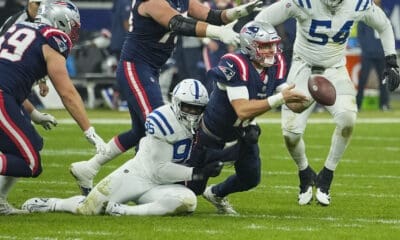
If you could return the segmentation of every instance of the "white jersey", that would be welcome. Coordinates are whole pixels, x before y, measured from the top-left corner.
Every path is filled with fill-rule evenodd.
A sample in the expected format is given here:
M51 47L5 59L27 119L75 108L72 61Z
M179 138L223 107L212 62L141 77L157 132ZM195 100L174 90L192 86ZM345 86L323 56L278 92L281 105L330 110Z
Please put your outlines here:
M145 124L146 132L146 136L141 139L139 145L139 150L134 159L132 160L138 169L137 174L158 184L167 184L182 181L187 181L192 179L192 168L181 165L185 160L189 159L192 145L193 136L191 132L177 119L176 115L172 109L171 105L165 105L156 109L147 116Z
M255 18L256 21L266 21L275 26L290 18L295 18L297 21L296 39L294 45L294 58L299 57L308 64L312 66L320 66L326 68L343 66L346 64L345 55L345 50L351 27L358 21L362 21L376 30L380 35L385 55L396 54L393 30L390 22L382 10L369 0L344 0L342 4L335 12L331 12L321 0L281 0L263 9Z

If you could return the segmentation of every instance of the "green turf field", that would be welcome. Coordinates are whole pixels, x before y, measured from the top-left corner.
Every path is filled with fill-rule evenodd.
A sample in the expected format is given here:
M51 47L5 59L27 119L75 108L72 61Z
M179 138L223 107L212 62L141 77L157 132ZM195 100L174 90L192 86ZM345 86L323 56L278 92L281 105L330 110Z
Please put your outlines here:
M20 216L0 216L0 239L115 239L238 239L325 239L400 239L400 111L384 112L366 111L359 114L358 123L354 132L352 141L336 172L331 190L332 202L330 207L322 207L313 202L310 206L297 206L298 181L296 168L285 149L280 130L279 113L273 113L262 117L268 121L261 125L263 131L260 143L263 168L261 184L251 191L230 196L230 201L241 215L233 217L216 215L213 207L199 196L197 210L192 216L168 217L144 217L76 216L66 213L35 214ZM9 196L9 201L18 207L27 199L33 197L68 197L78 193L78 189L68 171L69 163L87 159L94 153L94 148L87 143L77 126L69 123L68 116L65 112L53 111L61 122L57 128L49 132L38 128L45 140L45 146L42 152L43 174L36 179L21 179ZM307 151L312 167L319 171L329 150L331 132L334 127L326 113L312 115L312 123L308 126L306 134ZM89 113L99 134L108 139L117 133L129 128L129 114L107 111L94 111ZM130 151L104 167L96 180L104 176L132 156L134 152ZM220 181L233 172L233 168L224 168L222 176L211 180L215 182ZM121 120L114 124L102 124L100 119Z

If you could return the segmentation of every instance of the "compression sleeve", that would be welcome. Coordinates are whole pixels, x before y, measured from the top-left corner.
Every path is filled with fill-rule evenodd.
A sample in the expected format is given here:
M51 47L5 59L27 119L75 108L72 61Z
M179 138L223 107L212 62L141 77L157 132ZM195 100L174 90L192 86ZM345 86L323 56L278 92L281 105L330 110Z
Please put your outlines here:
M168 24L169 30L183 36L196 36L196 28L197 20L189 18L184 17L181 15L177 14L171 18Z

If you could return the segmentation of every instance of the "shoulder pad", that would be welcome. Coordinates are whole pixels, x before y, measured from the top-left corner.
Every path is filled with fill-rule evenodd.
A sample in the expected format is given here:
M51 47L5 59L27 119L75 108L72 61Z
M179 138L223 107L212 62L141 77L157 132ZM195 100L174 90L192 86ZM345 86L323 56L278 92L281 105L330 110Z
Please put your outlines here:
M226 54L222 57L218 66L219 67L221 71L225 70L224 68L228 68L228 70L234 71L232 77L231 75L229 79L227 76L227 80L229 80L235 75L235 71L237 73L239 78L244 81L248 80L249 73L249 69L247 61L244 60L243 57L237 54L233 54L229 53L230 54ZM226 72L230 75L230 71ZM228 74L223 73L226 75Z
M153 135L153 136L158 138L163 139L167 138L172 135L176 132L176 120L172 118L168 112L164 111L163 110L162 112L163 108L158 108L151 113L147 116L145 125L146 133L149 135Z
M368 0L355 0L354 3L356 3L355 8L356 13L358 11L364 11L369 9L373 5L372 1Z
M309 0L292 0L293 3L300 8L307 9L311 9L312 7L311 2L313 1Z
M72 47L72 42L68 35L65 33L55 28L48 26L46 26L39 29L43 37L45 38L48 45L61 54L66 58L67 58L70 51Z

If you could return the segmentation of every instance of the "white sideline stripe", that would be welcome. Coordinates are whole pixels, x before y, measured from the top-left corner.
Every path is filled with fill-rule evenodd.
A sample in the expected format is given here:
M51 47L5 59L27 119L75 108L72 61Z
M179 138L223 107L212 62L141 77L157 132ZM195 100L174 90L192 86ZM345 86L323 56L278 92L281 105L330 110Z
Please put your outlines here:
M358 118L356 124L385 124L400 123L400 118L360 118L359 120ZM129 119L107 118L92 118L90 123L99 124L131 124L131 120ZM308 123L313 124L322 124L333 123L333 119L323 118L312 118L308 120ZM261 119L257 119L257 123L264 124L280 124L281 122L282 121L278 118L272 119L263 118L259 118ZM58 123L63 124L76 124L75 120L69 119L57 119Z

